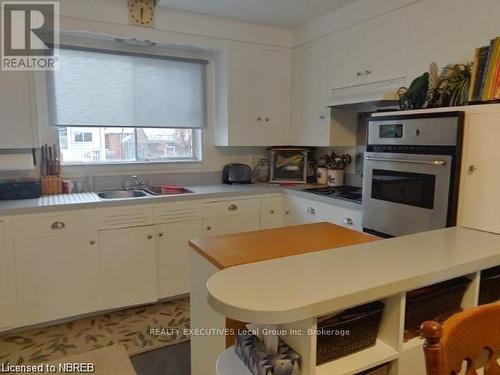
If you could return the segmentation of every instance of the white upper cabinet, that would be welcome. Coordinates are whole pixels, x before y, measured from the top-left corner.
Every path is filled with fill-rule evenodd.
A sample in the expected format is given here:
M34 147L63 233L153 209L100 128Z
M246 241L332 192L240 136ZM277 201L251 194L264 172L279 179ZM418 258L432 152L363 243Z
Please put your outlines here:
M0 149L19 149L37 147L39 146L37 127L35 125L35 108L34 91L31 73L20 71L0 71Z
M280 145L289 144L290 103L291 59L288 49L270 47L248 43L231 42L226 61L221 61L222 67L217 70L217 117L216 146L259 146Z
M331 83L332 89L337 89L405 77L407 72L409 28L408 23L408 9L401 9L337 32L332 35L330 46L331 56Z
M328 78L330 52L325 40L321 39L295 48L292 53L292 83L291 128L290 132L291 144L307 146L328 146L330 129L330 109L326 106L330 96L330 90Z

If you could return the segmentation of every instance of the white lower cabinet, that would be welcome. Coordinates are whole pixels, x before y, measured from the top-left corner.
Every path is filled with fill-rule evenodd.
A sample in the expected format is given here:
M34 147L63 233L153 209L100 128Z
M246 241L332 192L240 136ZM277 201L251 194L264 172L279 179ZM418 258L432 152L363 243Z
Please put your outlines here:
M157 265L158 287L158 298L160 299L188 293L190 292L190 277L189 256L190 248L188 242L191 239L202 238L201 220L196 220L156 225L156 232L157 236L156 245L157 254L156 261Z
M10 298L10 293L7 263L6 243L4 222L0 222L0 301L2 301L0 304L0 329L10 326L10 311L11 307Z
M285 225L298 225L319 222L329 222L355 230L362 231L362 211L319 202L307 199L295 197L288 197L285 199L284 220Z
M17 292L16 325L25 325L54 320L100 310L102 306L101 292L102 286L99 270L99 254L98 235L97 231L81 233L65 234L55 236L18 239L14 240L14 255Z
M260 218L258 212L253 214L245 214L211 218L207 218L203 220L203 236L204 238L235 233L259 230L260 228Z
M260 221L260 229L268 229L280 227L284 225L284 198L281 196L277 197L270 197L261 199Z
M100 248L101 278L102 282L100 288L104 298L105 308L108 309L153 302L158 299L157 286L155 231L155 226L145 226L110 230L100 231L99 236Z

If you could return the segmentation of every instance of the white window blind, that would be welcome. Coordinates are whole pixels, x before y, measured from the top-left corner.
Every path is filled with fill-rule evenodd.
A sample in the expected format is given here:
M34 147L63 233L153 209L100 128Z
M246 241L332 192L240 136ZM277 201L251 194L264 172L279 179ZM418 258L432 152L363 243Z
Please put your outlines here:
M60 52L60 69L52 73L49 97L53 99L52 108L52 124L56 126L117 127L202 128L205 124L205 79L206 61L202 60L171 58L100 51L62 48Z

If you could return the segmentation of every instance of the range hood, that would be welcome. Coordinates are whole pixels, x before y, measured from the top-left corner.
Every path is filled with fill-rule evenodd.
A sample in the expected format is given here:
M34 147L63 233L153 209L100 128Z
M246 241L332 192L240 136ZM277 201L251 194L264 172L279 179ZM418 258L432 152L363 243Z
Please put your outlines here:
M405 78L391 80L339 89L332 91L331 102L327 105L333 109L339 109L350 110L357 112L371 112L383 110L399 109L399 99L397 93L398 89L405 84Z

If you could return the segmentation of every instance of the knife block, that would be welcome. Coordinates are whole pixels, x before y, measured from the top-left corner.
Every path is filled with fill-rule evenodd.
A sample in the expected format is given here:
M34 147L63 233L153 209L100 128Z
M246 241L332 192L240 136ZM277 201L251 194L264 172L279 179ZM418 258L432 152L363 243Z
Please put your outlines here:
M53 176L43 176L41 177L42 189L42 195L51 195L60 194L62 190L62 182L60 176L55 175Z

